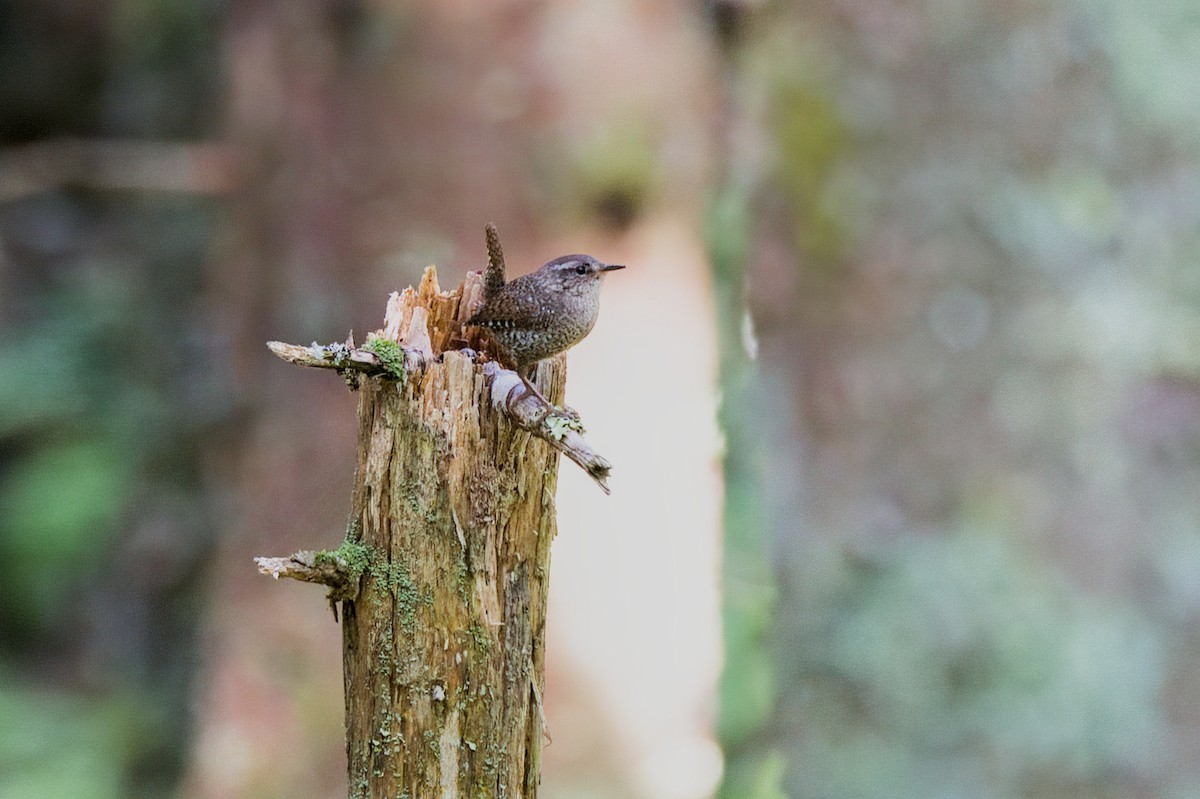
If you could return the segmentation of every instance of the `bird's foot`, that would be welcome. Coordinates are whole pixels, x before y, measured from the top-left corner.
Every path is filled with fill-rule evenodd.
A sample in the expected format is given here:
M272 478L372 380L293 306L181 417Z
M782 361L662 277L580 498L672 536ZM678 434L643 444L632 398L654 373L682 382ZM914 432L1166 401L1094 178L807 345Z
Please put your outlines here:
M536 422L537 425L547 424L548 425L583 430L580 413L567 406L560 407L547 402Z
M575 429L582 432L583 428L579 413L565 404L561 407L554 404L538 390L536 386L518 371L527 392L536 396L544 403L545 409L536 422L538 426L545 424L555 430ZM562 438L560 433L556 438Z

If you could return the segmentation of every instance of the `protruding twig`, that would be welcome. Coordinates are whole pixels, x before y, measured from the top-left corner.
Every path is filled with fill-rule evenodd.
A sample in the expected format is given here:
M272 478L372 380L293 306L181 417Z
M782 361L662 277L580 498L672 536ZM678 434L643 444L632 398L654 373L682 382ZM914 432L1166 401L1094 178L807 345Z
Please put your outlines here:
M326 553L318 553L311 551L300 551L288 557L255 557L255 562L260 572L271 576L277 580L282 577L300 581L321 584L330 587L330 600L339 600L352 599L357 595L358 585L353 572L346 563L342 562Z
M518 373L503 368L494 361L483 365L484 372L490 379L492 407L508 416L520 427L547 442L581 467L607 495L611 493L606 481L613 465L596 452L581 434L581 429L576 422L565 417L541 397L527 391Z
M342 344L319 345L315 343L310 346L297 345L276 341L268 341L267 346L277 357L297 365L319 368L352 369L369 374L382 373L386 370L378 356L371 351L348 347Z

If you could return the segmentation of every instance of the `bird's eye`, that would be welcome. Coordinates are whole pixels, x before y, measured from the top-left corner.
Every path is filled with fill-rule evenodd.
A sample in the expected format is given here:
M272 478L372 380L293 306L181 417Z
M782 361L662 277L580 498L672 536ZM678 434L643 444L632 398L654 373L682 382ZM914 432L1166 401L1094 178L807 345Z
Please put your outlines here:
M588 273L588 269L586 265L581 264L581 265L576 266L574 271L579 275L584 275Z

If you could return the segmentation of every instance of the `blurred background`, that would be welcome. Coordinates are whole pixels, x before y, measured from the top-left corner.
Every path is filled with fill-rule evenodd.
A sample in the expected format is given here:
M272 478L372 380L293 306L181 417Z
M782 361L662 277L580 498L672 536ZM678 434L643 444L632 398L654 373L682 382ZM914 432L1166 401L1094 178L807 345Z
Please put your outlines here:
M592 443L616 464L610 498L568 464L562 468L547 660L548 746L542 794L552 799L1182 798L1200 796L1200 98L1200 15L1187 1L616 0L604 4L548 0L0 0L0 799L155 797L325 797L345 795L339 632L319 589L257 576L250 558L339 543L355 465L355 399L338 379L273 361L264 341L336 341L380 326L386 297L435 262L447 287L484 264L483 224L497 222L513 274L577 250L631 266L607 280L599 325L571 355L568 400L587 419Z

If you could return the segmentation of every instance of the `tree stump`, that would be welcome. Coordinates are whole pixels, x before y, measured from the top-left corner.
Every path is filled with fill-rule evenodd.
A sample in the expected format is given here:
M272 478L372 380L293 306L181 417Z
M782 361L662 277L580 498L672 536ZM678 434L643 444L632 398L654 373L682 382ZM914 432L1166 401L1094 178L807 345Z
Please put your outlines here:
M537 797L545 722L540 696L544 683L545 626L551 544L556 533L555 500L559 451L566 452L604 488L609 464L588 447L575 420L557 414L494 361L476 363L481 342L461 329L482 296L478 273L453 292L441 292L431 267L418 288L391 296L384 327L359 348L352 341L323 347L270 344L279 356L299 364L338 369L360 393L357 477L347 538L339 550L257 559L262 572L325 584L336 616L340 602L343 633L349 795L351 799ZM547 398L562 403L566 362L561 356L538 365L536 381Z

